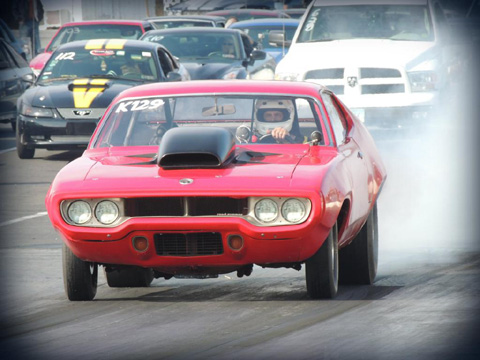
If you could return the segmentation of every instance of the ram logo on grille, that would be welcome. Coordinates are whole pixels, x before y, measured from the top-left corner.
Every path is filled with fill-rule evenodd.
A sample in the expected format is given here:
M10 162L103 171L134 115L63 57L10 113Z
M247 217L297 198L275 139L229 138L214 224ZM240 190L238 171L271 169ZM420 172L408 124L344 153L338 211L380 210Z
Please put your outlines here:
M351 77L347 77L347 81L349 86L351 87L355 87L357 85L358 81L357 77L353 76L349 76Z

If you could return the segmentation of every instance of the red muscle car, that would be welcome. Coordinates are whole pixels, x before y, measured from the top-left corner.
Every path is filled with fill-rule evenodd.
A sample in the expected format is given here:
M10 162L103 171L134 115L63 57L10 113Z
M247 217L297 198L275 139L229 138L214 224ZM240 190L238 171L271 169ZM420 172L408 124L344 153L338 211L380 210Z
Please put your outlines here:
M109 287L148 287L154 278L188 277L203 278L233 272L239 276L250 275L254 266L299 269L305 264L307 294L313 298L331 298L336 295L339 283L371 284L376 276L378 250L377 199L386 177L386 171L372 138L364 126L331 91L321 85L303 82L260 81L242 80L224 81L207 80L143 85L121 92L105 112L84 154L64 167L56 176L46 197L46 205L51 222L63 237L64 277L66 294L70 300L92 300L96 294L98 267L103 265Z

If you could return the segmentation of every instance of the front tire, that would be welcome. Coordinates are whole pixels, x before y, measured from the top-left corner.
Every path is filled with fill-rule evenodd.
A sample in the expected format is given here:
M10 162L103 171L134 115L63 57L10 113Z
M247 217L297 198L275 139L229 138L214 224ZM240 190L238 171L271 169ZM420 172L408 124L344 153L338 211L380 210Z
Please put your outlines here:
M154 278L153 270L134 266L129 266L127 267L123 267L116 269L105 269L105 274L107 281L109 287L119 288L126 287L149 287Z
M340 250L340 282L343 284L368 285L373 284L377 272L378 260L378 223L377 206L375 203L368 217L366 222L358 234L351 243L344 248Z
M28 148L27 145L23 144L22 139L22 135L20 132L20 127L18 124L14 127L16 128L15 134L16 132L16 146L18 157L21 159L32 159L34 156L35 152L35 148Z
M97 289L98 273L98 264L84 261L75 256L69 248L64 243L62 252L63 260L63 268L64 286L68 299L72 301L90 301L95 297Z
M338 228L336 222L330 232L328 237L318 251L310 258L306 262L306 278L307 292L310 297L314 299L329 299L336 296L338 289L338 277L339 273L338 262Z

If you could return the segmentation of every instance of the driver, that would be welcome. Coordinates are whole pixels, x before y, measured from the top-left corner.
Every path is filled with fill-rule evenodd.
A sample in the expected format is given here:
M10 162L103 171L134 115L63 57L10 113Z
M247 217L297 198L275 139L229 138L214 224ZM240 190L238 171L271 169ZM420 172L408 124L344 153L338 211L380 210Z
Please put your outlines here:
M288 143L289 138L295 142L304 142L298 128L298 123L294 123L294 106L292 100L284 99L275 100L265 99L258 99L255 105L254 128L254 133L261 138L263 136L270 135L278 142L282 142L286 139Z

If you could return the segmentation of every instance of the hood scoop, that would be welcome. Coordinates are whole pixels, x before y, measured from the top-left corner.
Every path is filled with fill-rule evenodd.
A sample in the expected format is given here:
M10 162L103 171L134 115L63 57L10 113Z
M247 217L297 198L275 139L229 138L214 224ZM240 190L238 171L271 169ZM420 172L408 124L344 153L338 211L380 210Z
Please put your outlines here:
M235 146L234 136L227 129L216 127L203 127L190 126L186 127L179 127L168 130L163 137L158 152L158 165L164 169L213 168L219 168L230 162L233 157Z

